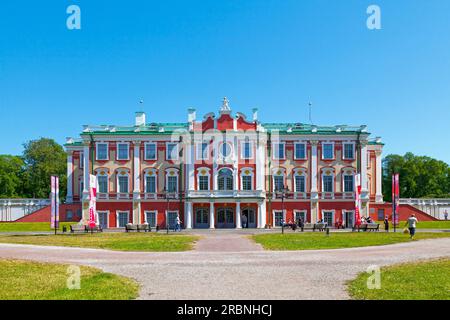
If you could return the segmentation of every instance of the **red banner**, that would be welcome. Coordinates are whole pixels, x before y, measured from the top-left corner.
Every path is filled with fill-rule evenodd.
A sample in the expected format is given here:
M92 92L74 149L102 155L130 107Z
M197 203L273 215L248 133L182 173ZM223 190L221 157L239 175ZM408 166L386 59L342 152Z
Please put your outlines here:
M361 224L360 210L361 206L361 198L360 200L361 191L360 174L356 174L358 175L355 175L355 219L355 225L358 226Z
M96 226L96 195L97 183L96 176L94 175L90 175L89 194L89 227L93 228L94 227Z
M398 222L399 218L398 215L399 195L399 175L400 174L396 173L392 175L392 198L393 210L392 219L394 224L398 226Z
M56 230L59 226L59 177L57 176L51 176L51 194L50 198L51 202L51 228Z

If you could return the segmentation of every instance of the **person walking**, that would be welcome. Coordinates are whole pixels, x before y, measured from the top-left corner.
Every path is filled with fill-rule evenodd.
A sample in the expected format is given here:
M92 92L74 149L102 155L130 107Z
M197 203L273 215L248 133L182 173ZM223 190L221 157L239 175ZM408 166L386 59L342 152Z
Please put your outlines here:
M410 234L410 238L413 239L415 234L417 222L418 222L417 217L416 219L415 214L412 214L408 219L405 225L405 226L408 225L409 232Z
M389 232L389 220L388 216L385 216L384 223L385 231L388 232Z
M444 215L445 220L448 220L448 214L447 210L445 210Z
M243 216L242 214L242 226L243 228L247 228L247 219L248 221L247 216L245 213Z
M179 215L177 215L176 220L176 231L181 232L181 221Z
M298 226L301 230L302 233L304 230L304 226L303 219L300 217L298 220Z

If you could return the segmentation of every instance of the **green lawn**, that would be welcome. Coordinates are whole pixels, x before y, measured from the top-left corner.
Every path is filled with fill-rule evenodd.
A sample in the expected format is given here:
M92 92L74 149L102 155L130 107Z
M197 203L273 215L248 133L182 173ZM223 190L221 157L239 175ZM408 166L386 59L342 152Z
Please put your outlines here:
M417 224L417 228L420 229L450 229L450 220L446 221L419 221ZM383 221L379 221L380 225L380 229L384 229L384 223ZM405 222L400 221L399 225L402 229L405 225ZM392 223L390 223L390 228L393 229Z
M275 234L265 234L253 235L252 237L256 242L261 244L266 250L302 250L325 249L331 249L357 247L384 245L411 241L409 235L401 233L369 232L349 232L341 233L333 232L328 236L320 232L307 232L299 233ZM450 237L450 233L416 233L415 240L425 239Z
M349 283L348 288L348 292L353 299L376 300L450 300L450 259L441 259L441 260L418 262L398 265L381 268L381 278L380 289L367 289L368 273L362 273L354 280Z
M105 273L95 268L80 266L80 289L68 289L67 284L68 277L74 273L68 273L68 265L59 264L41 263L17 260L0 260L0 300L112 300L117 300L134 299L138 296L139 286L134 280L109 273Z
M173 234L167 235L164 233L128 233L123 232L119 233L96 233L92 234L88 233L77 234L47 235L6 235L0 236L0 243L32 244L37 245L62 246L107 249L123 251L183 251L190 250L198 237L179 234Z
M32 231L36 232L43 231L52 231L55 229L50 229L50 222L2 222L0 225L0 232L23 232ZM69 225L77 223L75 222L60 222L60 231L65 224L69 230Z

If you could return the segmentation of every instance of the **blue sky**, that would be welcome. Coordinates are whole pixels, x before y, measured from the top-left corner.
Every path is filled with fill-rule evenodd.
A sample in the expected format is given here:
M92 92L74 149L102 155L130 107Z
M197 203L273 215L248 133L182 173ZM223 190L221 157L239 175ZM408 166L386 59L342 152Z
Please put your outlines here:
M385 154L410 152L432 156L450 163L450 13L450 0L413 1L409 0L384 1L378 0L313 1L285 0L183 1L107 1L83 0L21 1L1 0L0 7L0 153L21 154L24 141L46 136L63 143L66 136L78 136L83 124L131 124L142 97L148 121L177 122L187 120L187 107L196 107L198 116L218 109L224 96L228 97L233 110L250 114L251 108L258 107L260 120L264 122L308 122L308 102L313 101L313 122L320 125L347 124L352 125L367 124L374 136L382 136L385 145ZM373 3L379 5L382 13L382 30L369 30L366 26L366 8ZM71 3L81 7L81 30L67 30L66 25L66 9Z

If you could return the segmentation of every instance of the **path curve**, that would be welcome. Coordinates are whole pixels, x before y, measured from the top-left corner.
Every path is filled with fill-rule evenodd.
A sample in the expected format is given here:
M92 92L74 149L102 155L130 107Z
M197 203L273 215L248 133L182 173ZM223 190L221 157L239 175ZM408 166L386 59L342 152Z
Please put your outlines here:
M404 262L442 257L450 257L450 238L444 238L374 247L305 251L263 251L211 252L207 250L157 253L119 252L106 250L9 244L0 244L0 258L28 259L41 261L80 264L101 268L105 271L127 276L136 279L142 286L140 299L345 299L349 298L345 288L346 281L353 279L359 272L363 272L371 265L381 266Z

